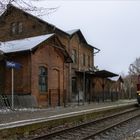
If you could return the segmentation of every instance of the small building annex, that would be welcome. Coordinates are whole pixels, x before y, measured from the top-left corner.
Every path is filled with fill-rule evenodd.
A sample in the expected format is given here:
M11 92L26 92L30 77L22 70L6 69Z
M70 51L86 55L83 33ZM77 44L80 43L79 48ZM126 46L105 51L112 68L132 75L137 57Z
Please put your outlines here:
M34 37L11 41L3 42L0 43L0 50L5 53L4 54L4 59L1 59L0 64L1 65L0 70L0 74L1 78L0 83L0 92L9 95L11 94L11 71L10 69L6 67L5 61L13 61L21 64L23 66L18 70L14 70L14 94L19 96L26 95L34 95L36 98L39 106L59 106L64 104L65 92L66 88L64 83L65 81L65 72L64 63L69 63L73 61L71 59L64 47L59 40L56 35L52 34L46 34L48 35L43 35Z

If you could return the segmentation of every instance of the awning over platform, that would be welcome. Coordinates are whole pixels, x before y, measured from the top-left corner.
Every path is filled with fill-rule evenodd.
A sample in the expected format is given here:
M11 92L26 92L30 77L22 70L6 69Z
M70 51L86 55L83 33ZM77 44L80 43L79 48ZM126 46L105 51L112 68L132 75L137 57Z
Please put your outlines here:
M99 71L94 72L96 71L76 71L77 74L85 74L83 73L91 75L94 77L96 77L105 78L118 76L119 75L106 70L101 70Z
M105 78L118 76L118 74L113 73L109 71L103 70L99 71L98 71L94 73L94 77L98 77Z

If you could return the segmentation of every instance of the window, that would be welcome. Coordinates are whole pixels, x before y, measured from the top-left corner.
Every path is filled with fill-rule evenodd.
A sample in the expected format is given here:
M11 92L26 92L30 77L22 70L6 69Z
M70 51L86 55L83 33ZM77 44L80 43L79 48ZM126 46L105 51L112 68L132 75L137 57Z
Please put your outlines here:
M74 77L72 77L72 92L75 93L77 92L77 87L76 78Z
M77 63L77 53L75 49L73 49L72 52L72 57L73 63Z
M40 67L39 68L39 91L44 92L46 92L48 89L48 83L47 85L48 81L48 69L42 66Z
M86 57L84 53L83 55L83 66L85 66L86 62Z
M20 21L18 24L18 32L19 34L22 33L23 29L23 25Z
M16 34L16 23L12 23L11 26L11 30L12 34Z
M88 65L90 68L90 56L88 56Z
M21 34L23 31L23 26L22 22L13 22L11 25L11 31L12 35L19 34Z

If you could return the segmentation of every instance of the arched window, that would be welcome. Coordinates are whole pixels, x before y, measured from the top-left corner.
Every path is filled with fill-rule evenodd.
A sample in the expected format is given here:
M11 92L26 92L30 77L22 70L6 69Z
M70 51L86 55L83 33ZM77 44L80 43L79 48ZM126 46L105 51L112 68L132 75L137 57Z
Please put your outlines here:
M48 89L48 69L46 67L42 66L40 67L39 68L39 91L44 92L46 92Z

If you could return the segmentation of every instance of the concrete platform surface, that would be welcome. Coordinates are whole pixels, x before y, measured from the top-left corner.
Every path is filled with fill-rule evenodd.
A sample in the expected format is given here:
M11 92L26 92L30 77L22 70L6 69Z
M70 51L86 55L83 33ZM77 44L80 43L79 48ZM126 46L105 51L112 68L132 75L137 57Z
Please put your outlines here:
M130 100L120 100L113 102L107 101L109 102L91 103L90 104L86 103L82 104L82 102L79 106L77 103L68 105L70 106L64 107L58 107L54 108L40 109L27 108L21 109L16 109L13 111L12 111L9 109L4 109L0 110L0 128L4 126L6 124L11 124L11 125L17 122L27 122L30 120L34 120L49 119L47 120L55 118L68 116L76 114L83 112L94 111L98 111L102 109L113 108L111 107L120 106L131 104L133 104L137 103L136 99L132 99Z

